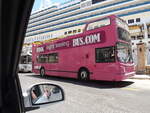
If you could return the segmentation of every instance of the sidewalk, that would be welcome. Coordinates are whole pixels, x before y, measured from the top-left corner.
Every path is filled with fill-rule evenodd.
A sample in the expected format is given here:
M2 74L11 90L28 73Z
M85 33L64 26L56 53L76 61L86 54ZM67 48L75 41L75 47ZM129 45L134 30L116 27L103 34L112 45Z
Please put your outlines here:
M150 75L143 75L141 74L137 75L136 73L136 75L128 79L133 79L146 80L150 80Z

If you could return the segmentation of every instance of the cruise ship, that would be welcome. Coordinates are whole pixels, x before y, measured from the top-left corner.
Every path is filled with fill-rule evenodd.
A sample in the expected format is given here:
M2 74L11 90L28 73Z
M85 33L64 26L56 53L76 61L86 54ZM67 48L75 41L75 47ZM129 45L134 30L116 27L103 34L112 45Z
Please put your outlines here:
M124 20L128 23L131 35L132 42L133 48L133 53L136 49L136 44L140 42L141 41L146 43L147 45L148 56L147 59L149 65L150 63L150 11L150 0L71 0L66 2L65 2L58 5L52 5L46 8L36 11L32 12L29 22L27 30L24 44L30 45L34 42L49 41L55 39L62 38L71 35L77 34L82 32L85 26L86 22L106 16L114 14L118 16ZM135 57L137 56L135 53Z

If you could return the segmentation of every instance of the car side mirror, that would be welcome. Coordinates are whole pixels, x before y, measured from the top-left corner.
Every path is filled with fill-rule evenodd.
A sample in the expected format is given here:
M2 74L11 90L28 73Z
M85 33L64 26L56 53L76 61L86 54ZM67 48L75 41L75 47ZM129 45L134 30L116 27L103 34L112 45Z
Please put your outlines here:
M42 106L48 105L48 104L56 102L63 101L64 99L64 94L63 90L60 86L53 84L45 83L41 83L43 84L38 84L34 85L30 88L28 89L26 93L23 94L24 98L25 111L28 111L36 109L41 107Z

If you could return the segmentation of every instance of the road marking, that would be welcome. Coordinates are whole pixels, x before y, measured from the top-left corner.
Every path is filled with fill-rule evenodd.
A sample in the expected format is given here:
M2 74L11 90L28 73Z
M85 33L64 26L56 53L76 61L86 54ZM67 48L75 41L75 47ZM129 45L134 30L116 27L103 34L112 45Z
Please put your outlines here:
M123 88L121 89L127 90L138 91L139 91L139 89L133 88Z

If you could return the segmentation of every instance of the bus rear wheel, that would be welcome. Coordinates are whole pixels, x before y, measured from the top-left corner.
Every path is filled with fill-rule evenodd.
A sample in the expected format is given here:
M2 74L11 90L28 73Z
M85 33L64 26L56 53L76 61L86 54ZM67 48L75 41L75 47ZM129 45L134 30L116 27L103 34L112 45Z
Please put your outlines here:
M80 80L85 80L83 81L89 80L89 71L85 69L81 69L78 74L79 81Z
M40 76L43 77L45 76L45 70L46 69L42 68L40 70Z

